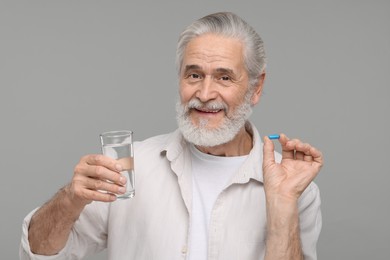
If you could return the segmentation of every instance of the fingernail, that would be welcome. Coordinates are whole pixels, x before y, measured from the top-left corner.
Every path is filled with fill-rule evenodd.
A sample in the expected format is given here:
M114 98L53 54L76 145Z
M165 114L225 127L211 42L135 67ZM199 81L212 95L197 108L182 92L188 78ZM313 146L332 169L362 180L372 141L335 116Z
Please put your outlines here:
M126 182L126 178L124 177L120 177L120 182L121 184L125 184Z
M121 187L118 189L119 193L123 193L121 194L125 193L126 190L125 187Z
M120 164L116 164L115 167L117 171L122 171L122 166Z

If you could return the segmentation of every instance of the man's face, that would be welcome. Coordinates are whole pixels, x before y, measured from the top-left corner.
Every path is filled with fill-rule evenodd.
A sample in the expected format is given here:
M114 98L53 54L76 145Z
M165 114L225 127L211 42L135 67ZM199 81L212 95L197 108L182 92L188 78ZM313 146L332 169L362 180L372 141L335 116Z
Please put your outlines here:
M179 126L183 133L184 122L179 120L186 120L185 124L189 131L204 131L199 136L203 136L208 133L215 133L208 139L222 139L219 141L207 140L208 146L214 146L231 140L237 133L239 129L243 126L251 111L250 94L248 91L248 75L244 65L243 54L243 45L239 40L211 34L207 34L198 37L190 41L185 50L180 75L180 99L181 103L178 106L178 118ZM206 146L205 142L194 144Z

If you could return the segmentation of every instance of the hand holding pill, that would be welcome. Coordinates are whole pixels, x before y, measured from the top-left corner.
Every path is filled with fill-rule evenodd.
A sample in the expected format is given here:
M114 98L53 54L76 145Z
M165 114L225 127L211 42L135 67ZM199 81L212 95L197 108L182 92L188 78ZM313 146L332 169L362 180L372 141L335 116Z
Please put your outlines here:
M263 156L263 172L265 191L267 196L281 196L285 198L297 200L302 193L311 182L317 175L323 164L323 160L322 153L314 147L297 139L289 139L284 133L279 135L273 135L264 137ZM277 138L282 148L282 159L280 163L275 162L274 145L272 140L276 140Z

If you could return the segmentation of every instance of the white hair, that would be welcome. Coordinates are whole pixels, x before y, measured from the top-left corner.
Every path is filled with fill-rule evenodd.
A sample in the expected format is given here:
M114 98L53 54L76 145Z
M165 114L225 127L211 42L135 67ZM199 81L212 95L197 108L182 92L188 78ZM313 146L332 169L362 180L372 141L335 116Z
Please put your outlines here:
M265 67L266 60L263 41L255 30L239 16L229 12L222 12L218 13L214 13L197 20L187 27L181 34L179 38L176 53L176 67L179 75L180 75L185 48L191 40L199 36L210 33L220 35L225 37L239 39L244 45L243 57L245 66L247 70L249 78L249 86L253 88L257 85L259 78Z

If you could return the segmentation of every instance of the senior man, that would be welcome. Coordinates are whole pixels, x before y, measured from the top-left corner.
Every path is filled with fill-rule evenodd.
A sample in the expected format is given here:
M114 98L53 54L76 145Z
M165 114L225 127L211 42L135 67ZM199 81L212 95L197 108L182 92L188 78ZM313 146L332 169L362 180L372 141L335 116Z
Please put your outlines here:
M260 259L274 260L281 259L316 259L316 245L321 227L320 201L318 188L312 181L318 173L323 163L321 152L312 146L281 134L279 139L283 154L274 153L274 143L266 136L263 144L255 126L248 121L252 107L258 103L262 92L265 76L265 56L262 40L252 27L233 13L215 13L197 20L184 30L179 39L177 50L177 62L180 98L177 104L178 131L135 143L137 172L137 196L128 200L117 200L115 195L123 192L123 181L120 174L121 166L116 160L100 155L87 155L76 165L72 181L62 189L47 203L27 216L24 223L20 254L22 259L78 259L108 248L108 259L161 259L222 260L237 259L241 260Z

